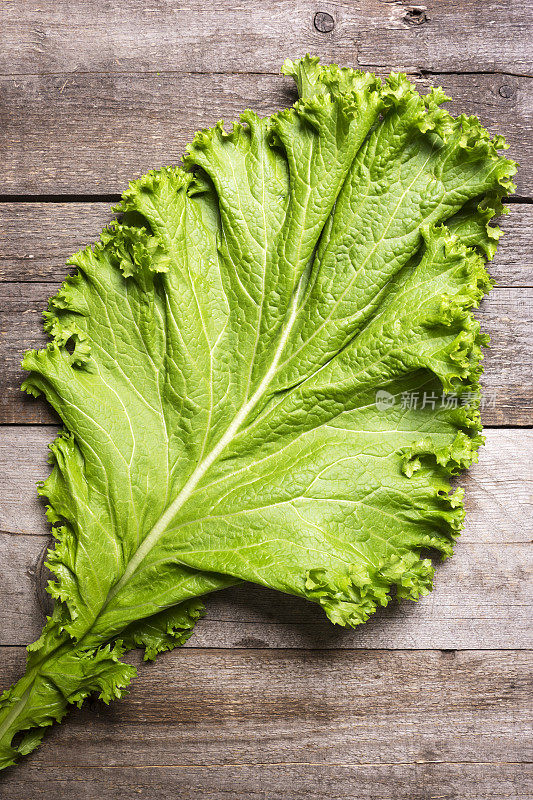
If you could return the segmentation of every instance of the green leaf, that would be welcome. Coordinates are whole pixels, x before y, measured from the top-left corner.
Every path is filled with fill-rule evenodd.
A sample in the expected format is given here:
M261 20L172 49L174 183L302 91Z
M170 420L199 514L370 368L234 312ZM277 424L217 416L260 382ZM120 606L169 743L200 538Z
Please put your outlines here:
M205 607L200 601L194 599L171 607L148 618L130 624L121 635L122 644L128 649L136 647L145 647L145 660L153 660L160 653L171 650L182 645L190 638L196 621L205 615Z
M119 661L125 649L120 643L110 644L88 650L72 641L68 635L60 632L59 623L63 610L58 606L47 624L39 641L29 647L26 675L0 697L0 769L13 765L20 756L28 754L39 744L47 727L64 717L70 704L81 705L86 697L95 692L105 704L124 695L125 688L136 673L134 668ZM22 737L16 745L11 744L14 736L21 733Z
M471 312L491 285L482 260L493 256L500 231L488 224L513 186L514 163L497 155L503 139L492 140L475 118L453 118L440 107L447 98L439 89L422 98L404 76L393 74L385 81L307 57L282 69L295 78L301 97L293 107L263 120L247 110L228 133L222 123L195 136L181 167L168 167L131 183L118 207L121 218L103 232L100 242L71 258L77 270L50 302L44 325L52 340L45 350L25 354L26 391L47 396L66 428L51 446L52 473L39 490L46 497L57 543L48 558L56 610L29 661L27 675L5 696L0 718L4 765L37 744L39 731L12 747L14 733L59 720L68 704L97 689L106 701L121 693L133 671L119 662L124 649L144 645L147 659L184 642L201 612L199 597L245 579L319 603L333 623L356 626L393 597L416 599L430 590L434 570L428 552L449 556L463 520L462 490L450 494L450 477L471 464L482 441L478 409L481 346L487 342Z

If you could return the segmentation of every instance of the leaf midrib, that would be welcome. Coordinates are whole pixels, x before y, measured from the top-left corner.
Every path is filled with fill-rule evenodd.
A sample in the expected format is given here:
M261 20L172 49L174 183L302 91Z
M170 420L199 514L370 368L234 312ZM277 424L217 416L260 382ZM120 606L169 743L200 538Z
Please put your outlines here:
M113 599L130 580L141 563L156 545L177 513L189 499L199 483L211 466L231 443L245 421L264 396L277 371L280 358L295 321L298 303L298 292L295 292L286 324L283 328L277 348L269 368L257 389L249 400L243 404L221 438L190 476L174 500L167 508L136 550L129 562L121 578L110 590L97 616L100 617Z

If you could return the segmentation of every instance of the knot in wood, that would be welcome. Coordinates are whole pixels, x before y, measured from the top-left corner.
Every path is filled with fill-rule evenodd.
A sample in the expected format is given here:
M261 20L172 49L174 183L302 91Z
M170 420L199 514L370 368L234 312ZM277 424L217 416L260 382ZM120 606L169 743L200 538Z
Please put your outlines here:
M507 84L503 84L499 89L499 93L501 97L508 99L512 97L513 93L513 90L511 86Z
M314 26L319 32L323 33L327 33L331 32L334 28L335 24L334 19L330 13L324 12L317 12L314 17Z

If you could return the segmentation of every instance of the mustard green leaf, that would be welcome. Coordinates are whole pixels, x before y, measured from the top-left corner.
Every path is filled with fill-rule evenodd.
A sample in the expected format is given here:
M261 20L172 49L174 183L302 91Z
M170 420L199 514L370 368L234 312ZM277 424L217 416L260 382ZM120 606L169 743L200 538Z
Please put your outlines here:
M106 702L122 694L135 671L121 660L127 649L142 646L148 659L185 642L203 611L201 597L231 584L249 580L318 603L333 623L356 626L393 597L415 599L432 589L432 555L450 556L463 520L462 490L450 491L450 477L471 465L482 442L479 414L482 347L488 341L471 313L491 286L483 261L493 257L500 231L489 223L513 188L514 163L497 154L504 140L490 137L474 117L452 118L441 106L448 98L437 88L423 98L403 75L391 74L387 80L305 58L282 67L296 81L300 97L293 107L263 119L247 110L229 131L220 123L195 135L181 166L164 168L130 183L117 209L120 218L104 231L99 242L70 259L77 271L67 279L44 315L50 345L25 355L26 392L44 395L64 422L64 430L51 446L52 472L38 491L46 498L56 544L47 555L56 607L39 641L30 647L27 674L0 699L0 767L9 765L39 744L44 728L94 691Z

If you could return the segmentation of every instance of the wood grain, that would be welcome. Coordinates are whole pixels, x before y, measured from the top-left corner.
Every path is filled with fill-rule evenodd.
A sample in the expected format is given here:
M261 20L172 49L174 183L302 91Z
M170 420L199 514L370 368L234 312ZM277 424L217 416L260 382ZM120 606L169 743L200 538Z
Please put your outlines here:
M479 452L479 462L454 481L465 488L468 524L459 542L496 544L511 543L526 543L531 541L531 513L533 502L533 472L531 468L531 453L533 449L533 430L497 429L485 429L486 444ZM58 428L39 426L2 426L0 432L0 528L4 533L28 536L48 536L49 529L43 513L43 506L36 493L35 484L48 476L49 468L46 462L48 452L47 447L57 433Z
M65 277L67 270L65 264L68 257L83 247L96 241L102 228L116 217L111 211L112 202L90 202L56 203L34 202L0 202L0 281L29 282L53 282L57 284ZM526 219L525 225L520 224L514 236L502 238L502 247L505 239L518 245L519 232L529 228L533 237L533 207L520 205L518 214L512 214L515 221ZM517 261L522 257L518 251L507 258L514 265L509 267L513 275L515 270L515 263L519 276L522 270ZM523 271L526 282L533 284L533 256L531 266ZM505 221L512 219L510 214Z
M140 72L95 74L84 71L7 76L0 77L0 148L3 158L0 194L92 194L122 192L127 182L151 169L179 162L186 146L198 129L213 125L220 117L231 123L247 106L264 116L291 104L295 98L291 80L282 76L259 74L188 74ZM455 102L448 105L452 113L476 114L492 133L504 133L510 146L510 155L522 165L516 179L519 195L533 196L533 164L532 81L524 77L496 74L457 75L444 73L414 80L424 93L432 85L442 85ZM276 72L287 52L281 50L276 52ZM397 5L383 3L381 8L394 9ZM336 59L344 64L350 63L339 54ZM261 63L257 54L257 70Z
M453 558L437 568L434 593L417 603L393 604L355 632L332 627L319 608L301 600L253 586L235 588L209 597L207 618L199 624L188 647L259 648L315 648L342 649L365 648L509 648L532 647L527 579L530 550L533 478L530 468L533 432L490 430L481 461L459 482L465 486L467 499L467 524ZM45 454L52 432L49 428L3 428L3 446L0 452L0 470L5 485L0 485L1 509L0 562L4 564L0 598L0 645L22 645L38 637L48 608L41 566L43 552L49 541L42 507L35 494L34 482L46 475Z
M347 650L366 648L387 648L393 650L419 648L462 649L467 648L486 649L533 648L528 580L532 566L531 545L506 542L502 545L461 542L453 559L437 567L434 592L417 603L393 603L355 631L332 627L319 607L302 600L252 586L243 586L214 595L207 600L207 617L197 624L195 633L186 646L191 648L312 649ZM40 581L38 591L36 585L44 549L50 540L39 537L16 537L0 534L0 558L3 565L0 646L25 645L37 639L50 609Z
M496 287L477 313L485 329L491 336L491 347L485 354L483 383L485 395L482 417L486 425L531 425L533 413L533 365L530 358L533 342L533 288L502 288ZM46 341L42 328L42 312L55 287L47 283L6 283L2 284L3 306L1 328L4 356L4 367L0 376L0 422L6 424L57 423L57 417L42 399L36 400L23 394L19 389L25 375L19 365L25 349L43 346Z
M435 592L418 603L393 604L356 632L334 628L314 605L253 586L237 587L209 598L208 613L186 647L145 665L137 652L128 655L140 670L129 697L108 707L93 700L49 733L46 744L17 768L0 775L1 800L81 800L129 798L199 800L529 800L533 794L528 764L531 760L531 630L527 576L531 527L533 430L489 429L480 463L461 479L467 490L467 525L453 559L438 568ZM41 344L40 311L64 273L67 255L91 241L110 217L109 206L95 197L122 192L130 178L179 159L195 131L223 118L231 122L247 106L264 116L295 101L291 81L278 75L282 60L312 52L327 60L384 74L395 68L408 72L423 92L440 83L453 98L450 111L477 115L492 133L504 133L520 166L517 195L533 199L533 98L530 49L533 7L519 0L409 3L404 0L268 0L181 0L126 0L120 2L6 0L0 4L0 108L1 196L84 195L91 203L0 202L0 268L3 352L0 421L15 423L0 428L0 688L22 674L26 643L38 635L47 607L42 556L50 538L33 483L46 475L46 445L56 430L46 405L20 395L18 362L25 347ZM483 420L490 425L531 425L533 402L531 355L533 264L531 257L533 206L517 202L502 226L508 233L490 270L500 285L479 313L494 342L486 361L488 400Z
M73 790L77 800L92 800L96 797L111 800L140 796L145 800L158 800L177 797L181 800L219 800L226 797L236 800L351 800L355 796L360 800L490 800L530 800L533 781L527 764L516 762L424 762L391 764L386 762L366 764L354 763L330 764L324 754L320 763L293 763L265 766L261 764L221 764L205 767L190 767L183 765L169 768L118 764L109 768L83 768L21 767L5 785L4 800L47 800L51 795L56 800L71 800Z
M0 281L29 282L60 282L67 272L65 264L68 257L79 249L96 241L102 228L115 218L111 210L112 202L0 202ZM500 287L533 287L533 205L524 203L514 203L509 206L510 213L496 221L506 234L501 238L495 259L488 266L491 275Z
M135 797L217 798L279 800L359 798L398 800L527 798L527 762L530 755L528 677L533 656L523 652L401 652L375 651L343 652L253 651L181 650L160 657L154 664L140 666L129 697L107 707L94 703L70 714L68 722L51 730L43 747L7 776L1 791L5 800L45 797L44 791L58 798ZM3 686L21 672L21 649L3 651L0 681Z
M88 4L82 0L56 0L53 4L20 0L2 3L2 21L0 43L0 74L102 72L244 72L277 73L284 57L296 58L308 52L352 66L444 71L532 73L528 35L533 27L532 6L517 0L465 0L461 3L446 3L430 0L418 7L424 14L413 13L413 3L376 0L328 0L318 3L313 0L250 0L244 4L238 0L184 0L178 4L164 0L131 0L121 3ZM315 24L316 13L329 14L328 25Z

